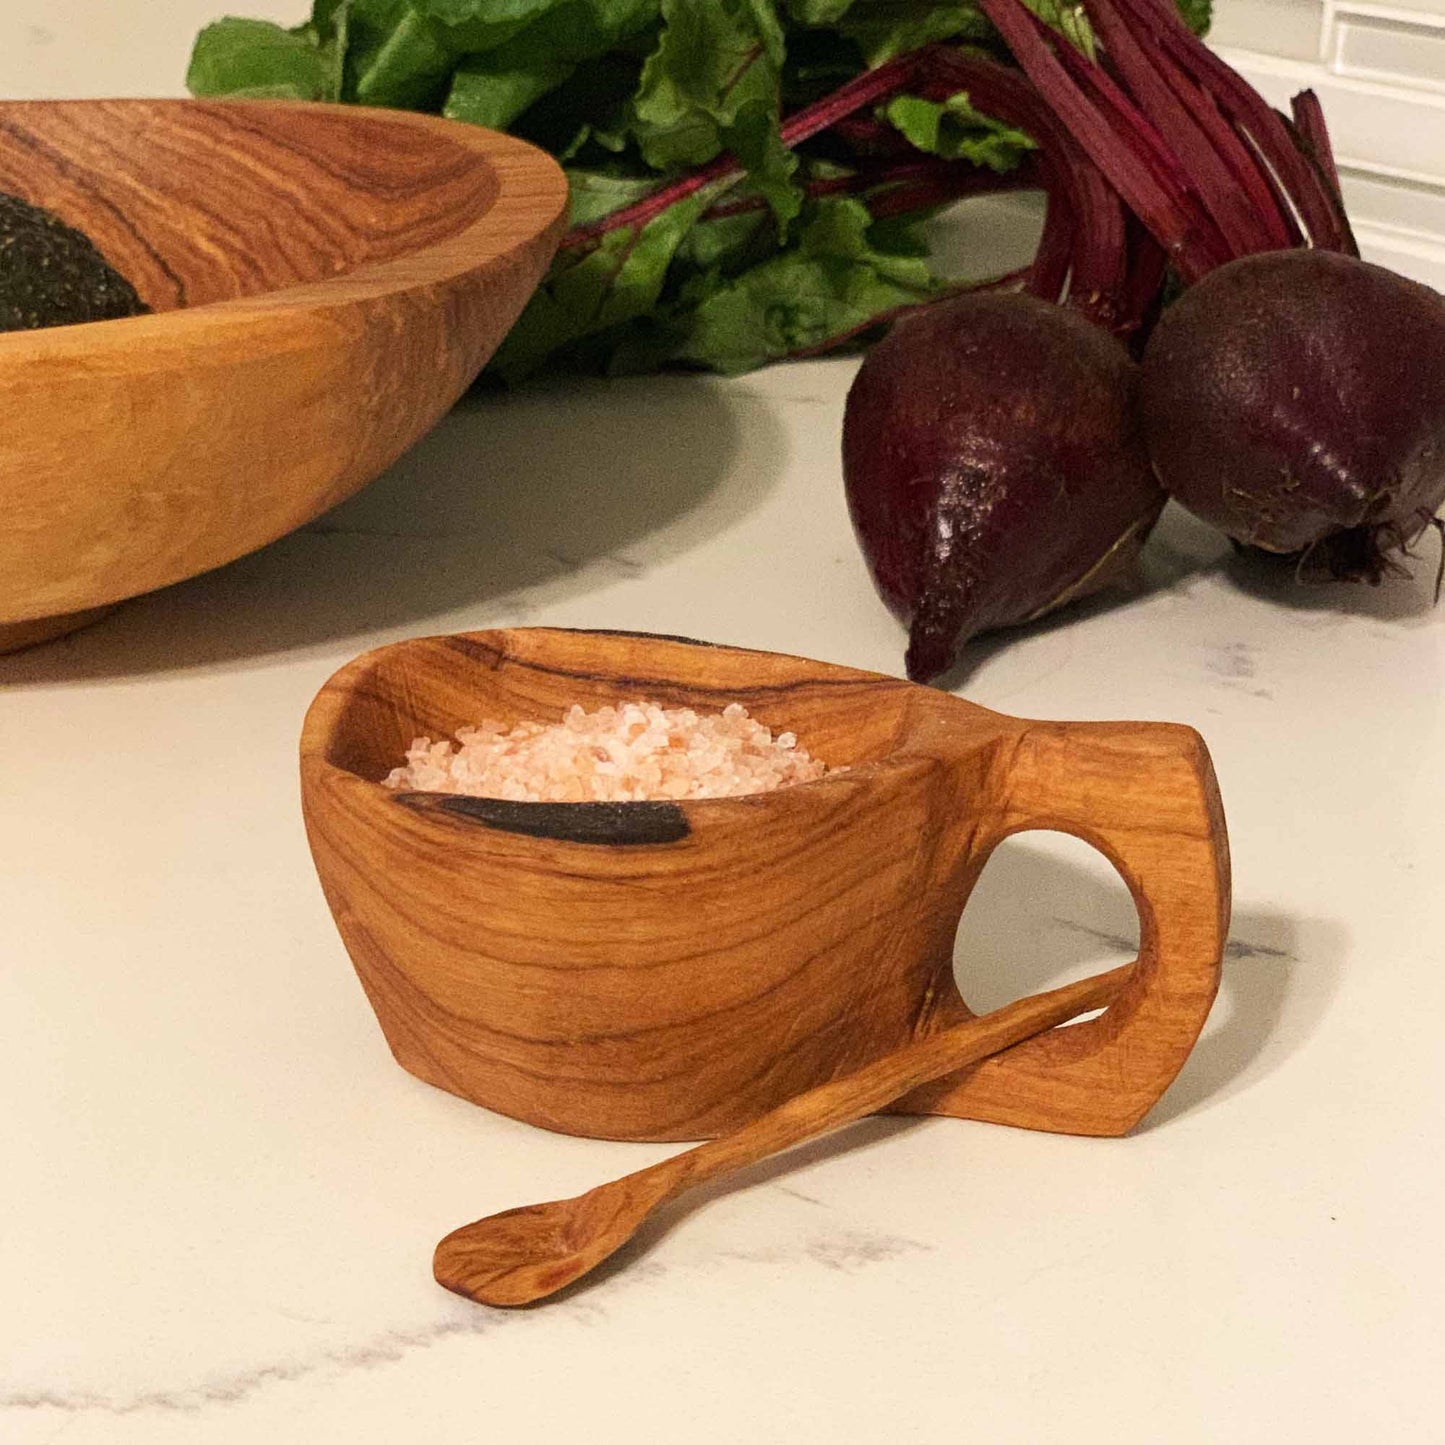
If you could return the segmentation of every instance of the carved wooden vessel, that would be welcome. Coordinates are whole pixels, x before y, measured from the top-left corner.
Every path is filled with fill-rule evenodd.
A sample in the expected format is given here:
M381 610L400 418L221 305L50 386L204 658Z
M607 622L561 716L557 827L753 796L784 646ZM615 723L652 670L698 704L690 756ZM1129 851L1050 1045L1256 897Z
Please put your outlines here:
M23 196L86 232L157 314L0 337L0 651L43 640L93 619L104 606L217 566L292 530L367 483L437 421L483 366L541 278L564 224L566 181L550 157L506 136L420 114L280 102L111 100L0 103L0 190Z
M338 927L396 1059L415 1075L489 1108L559 1131L624 1139L685 1140L725 1134L792 1097L972 1015L954 985L952 949L959 916L993 847L1023 829L1061 829L1100 847L1127 882L1141 915L1141 953L1128 982L1098 1018L1027 1041L912 1093L897 1107L1081 1134L1118 1135L1139 1121L1175 1076L1199 1033L1216 992L1230 902L1224 821L1208 754L1194 730L1173 724L1033 722L1007 717L922 686L793 657L631 634L520 629L411 640L364 655L338 672L314 699L300 746L303 805L313 858ZM849 771L767 795L677 803L532 804L386 791L380 783L416 735L445 736L480 720L559 719L565 707L643 698L713 710L737 700L775 730L793 730L809 752Z

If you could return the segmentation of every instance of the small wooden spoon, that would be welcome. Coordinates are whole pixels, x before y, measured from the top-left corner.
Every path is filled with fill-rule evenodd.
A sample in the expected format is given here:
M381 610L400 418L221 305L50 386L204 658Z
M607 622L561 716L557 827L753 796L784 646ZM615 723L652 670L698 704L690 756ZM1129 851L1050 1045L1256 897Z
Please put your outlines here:
M468 1224L447 1235L435 1249L433 1268L437 1282L457 1294L491 1305L520 1305L550 1295L584 1275L624 1244L655 1208L691 1188L859 1119L918 1087L1110 1002L1135 967L1131 963L1067 986L1023 999L992 1013L958 1024L792 1099L740 1129L572 1198L513 1209Z

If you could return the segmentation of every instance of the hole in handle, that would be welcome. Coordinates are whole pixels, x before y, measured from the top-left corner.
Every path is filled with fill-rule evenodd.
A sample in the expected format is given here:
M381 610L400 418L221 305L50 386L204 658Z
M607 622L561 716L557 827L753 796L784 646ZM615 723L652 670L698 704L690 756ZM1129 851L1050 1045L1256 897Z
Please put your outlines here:
M1107 857L1081 839L1061 832L1033 830L1006 838L992 853L963 911L954 939L954 980L965 1001L975 1013L990 1012L1015 1000L1094 974L1136 957L1139 948L1139 918L1129 891Z

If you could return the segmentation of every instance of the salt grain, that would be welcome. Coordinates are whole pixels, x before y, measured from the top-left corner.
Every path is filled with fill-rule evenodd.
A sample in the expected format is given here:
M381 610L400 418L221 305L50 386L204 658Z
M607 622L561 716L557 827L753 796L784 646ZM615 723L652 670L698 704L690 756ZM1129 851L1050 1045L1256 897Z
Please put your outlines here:
M642 801L737 796L768 791L821 778L831 770L797 745L796 736L788 731L775 736L736 702L717 714L665 708L654 702L641 701L589 712L574 704L557 725L522 721L506 731L501 723L487 721L456 731L457 744L418 737L406 752L406 765L390 772L384 785L395 790L450 793L522 801Z

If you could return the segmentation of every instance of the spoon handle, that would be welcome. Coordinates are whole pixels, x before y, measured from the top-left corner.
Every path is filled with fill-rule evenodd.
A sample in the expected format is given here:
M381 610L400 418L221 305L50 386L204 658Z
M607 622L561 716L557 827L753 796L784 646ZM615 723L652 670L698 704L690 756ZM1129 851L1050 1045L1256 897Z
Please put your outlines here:
M736 1170L860 1118L919 1086L1065 1022L1074 1015L1109 1004L1137 966L1129 964L948 1028L790 1100L737 1131L597 1187L576 1198L505 1211L452 1231L436 1248L432 1269L438 1282L457 1293L488 1304L516 1305L542 1298L573 1282L615 1251L657 1206L701 1182Z
M729 1173L856 1120L896 1100L918 1086L976 1062L1083 1013L1109 1004L1136 967L1132 962L1062 987L1024 998L988 1014L952 1026L868 1064L851 1073L800 1094L735 1131L625 1177L639 1184L650 1175L653 1206L718 1175Z

